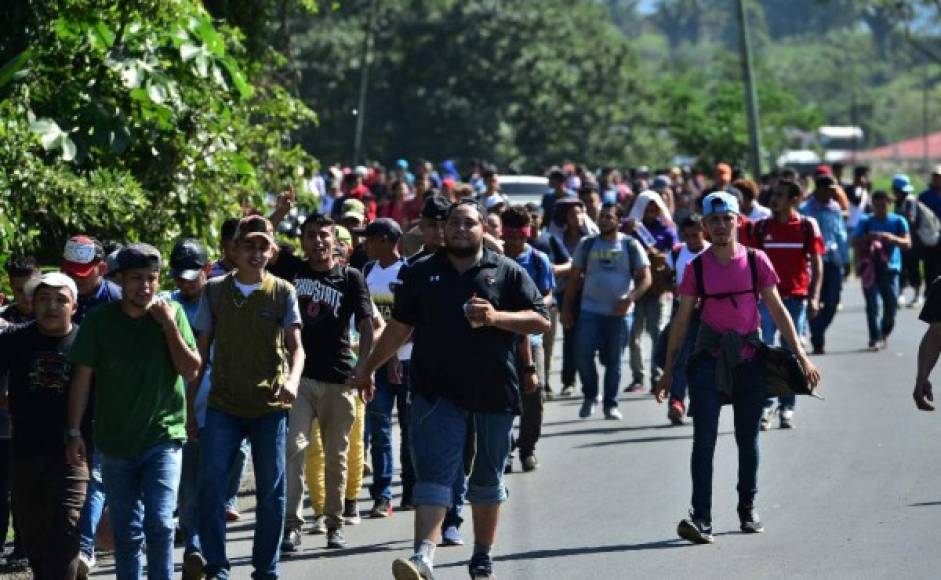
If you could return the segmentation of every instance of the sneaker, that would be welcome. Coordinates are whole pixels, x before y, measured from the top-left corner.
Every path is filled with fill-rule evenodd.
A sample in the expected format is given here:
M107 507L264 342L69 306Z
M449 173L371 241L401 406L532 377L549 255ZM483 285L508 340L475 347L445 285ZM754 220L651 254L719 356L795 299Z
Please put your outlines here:
M644 391L644 387L642 383L635 381L627 387L624 391L626 393L636 393Z
M710 544L714 542L714 538L712 534L712 527L710 522L704 519L697 518L690 512L690 517L682 520L679 524L677 529L677 533L681 538L696 544Z
M513 460L514 458L512 453L508 455L508 456L503 470L504 474L513 474Z
M574 384L568 384L563 386L562 390L560 392L560 397L564 398L569 397L573 395L575 390Z
M610 420L619 421L623 419L623 417L621 413L617 407L610 407L612 408L605 409L604 413L605 419Z
M285 532L280 548L282 553L295 553L301 550L302 541L300 531L299 529L292 529Z
M756 509L752 506L739 506L737 510L739 517L741 531L745 533L762 533L764 528L760 521L759 515Z
M667 417L673 425L684 425L685 407L683 401L672 397L670 400Z
M203 572L207 562L204 556L198 551L194 550L184 555L182 570L182 580L201 580L203 577Z
M791 408L781 408L779 413L780 419L780 429L793 429L794 427L793 416L794 418L794 410Z
M585 399L582 404L579 413L579 418L588 418L592 416L596 410L597 404L593 399Z
M240 512L234 508L227 508L225 514L225 518L227 523L238 522L241 518Z
M771 421L773 417L774 413L774 407L767 407L763 409L760 424L760 431L767 431L770 429Z
M364 477L373 475L372 474L372 469L370 464L368 463L364 463L363 471Z
M393 576L395 580L434 580L433 569L424 559L416 555L408 559L401 558L394 561L392 567Z
M412 500L411 495L407 496L403 496L399 505L398 511L415 511L415 506Z
M472 556L469 565L469 571L471 580L494 580L492 560L489 554L476 554Z
M81 551L78 558L79 560L77 568L77 579L81 580L85 580L96 565L96 560L94 555L88 555Z
M342 528L333 528L328 530L326 547L329 549L341 549L346 547L346 541Z
M528 454L530 455L521 456L521 462L522 468L524 472L530 472L535 471L538 467L538 462L534 454Z
M309 530L309 534L314 535L321 535L325 534L327 530L326 523L326 519L324 515L315 515L312 525Z
M554 393L550 385L546 384L547 385L543 385L543 389L544 395L546 400L553 400L554 396Z
M441 546L461 546L465 544L461 533L458 527L454 525L451 525L444 528L442 532L442 539Z
M357 500L344 500L344 509L342 515L345 525L358 525L361 521Z
M826 354L826 352L824 346L820 345L814 345L812 350L812 354L815 356L821 356Z
M381 496L380 498L376 499L373 507L370 511L369 516L371 518L385 518L391 516L393 512L393 509L390 500Z

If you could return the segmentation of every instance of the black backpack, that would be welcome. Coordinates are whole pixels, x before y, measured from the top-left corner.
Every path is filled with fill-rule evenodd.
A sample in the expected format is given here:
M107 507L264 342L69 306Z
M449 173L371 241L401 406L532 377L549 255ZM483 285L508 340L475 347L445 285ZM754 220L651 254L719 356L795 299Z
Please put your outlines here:
M751 281L752 285L751 289L732 292L718 293L710 293L706 292L704 282L704 276L702 260L703 253L695 257L692 261L697 286L698 296L700 299L700 307L704 304L706 299L730 299L735 307L739 306L735 300L735 296L752 293L754 295L757 303L759 296L757 262L757 254L755 249L751 248L747 248L747 256L751 277Z

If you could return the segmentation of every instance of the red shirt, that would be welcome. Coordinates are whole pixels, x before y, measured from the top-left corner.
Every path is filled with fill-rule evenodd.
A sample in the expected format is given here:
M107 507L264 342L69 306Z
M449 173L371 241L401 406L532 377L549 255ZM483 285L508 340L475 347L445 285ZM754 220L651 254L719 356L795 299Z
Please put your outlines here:
M809 293L810 279L810 256L825 254L825 244L816 219L792 212L789 221L782 225L774 216L754 222L750 230L748 244L765 251L779 277L777 288L782 297L807 297Z

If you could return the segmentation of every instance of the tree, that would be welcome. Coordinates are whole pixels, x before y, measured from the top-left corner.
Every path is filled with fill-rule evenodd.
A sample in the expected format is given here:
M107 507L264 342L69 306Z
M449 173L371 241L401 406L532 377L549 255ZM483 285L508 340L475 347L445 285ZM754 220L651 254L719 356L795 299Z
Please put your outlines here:
M311 168L316 161L289 140L293 130L316 119L311 111L270 78L272 68L266 63L269 53L251 55L241 40L253 38L225 22L213 19L197 1L162 2L158 0L104 4L90 0L29 2L31 10L13 11L21 19L10 26L21 33L6 45L20 50L0 71L0 257L14 250L35 252L46 260L57 260L66 237L79 232L122 241L144 240L167 249L179 235L198 236L215 245L217 226L225 216L239 215L243 206L262 206L265 192L277 191L299 180L298 168Z

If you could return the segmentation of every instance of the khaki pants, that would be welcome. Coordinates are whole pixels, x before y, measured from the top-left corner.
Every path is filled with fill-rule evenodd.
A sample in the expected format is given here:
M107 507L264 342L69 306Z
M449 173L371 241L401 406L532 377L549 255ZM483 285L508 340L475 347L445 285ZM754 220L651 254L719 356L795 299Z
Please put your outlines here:
M349 436L349 444L347 478L345 500L352 501L357 499L363 483L364 449L364 430L365 404L359 397L355 396L356 414ZM323 440L321 436L318 422L314 422L311 432L311 439L306 454L306 478L308 489L308 493L314 513L319 515L324 513L325 494L324 490L325 482Z
M286 446L287 497L285 529L294 529L302 527L304 523L302 512L304 480L305 452L310 442L311 427L315 418L319 423L325 458L325 497L324 514L327 518L328 529L343 527L343 500L346 486L347 456L349 445L349 432L355 418L355 394L346 385L334 384L302 378L297 397L290 412L288 434Z

